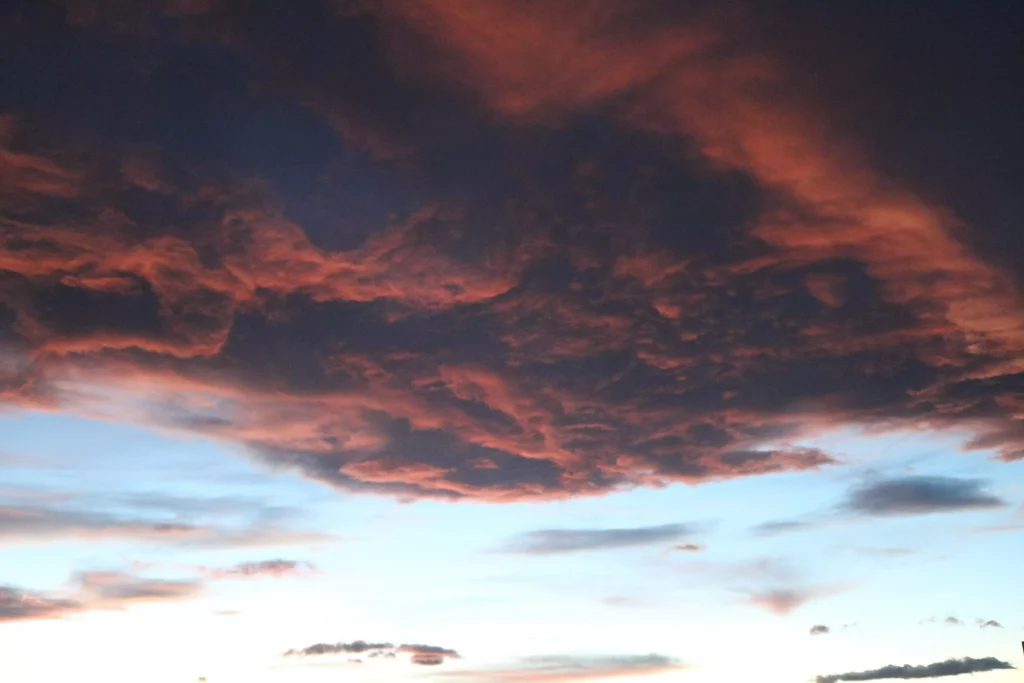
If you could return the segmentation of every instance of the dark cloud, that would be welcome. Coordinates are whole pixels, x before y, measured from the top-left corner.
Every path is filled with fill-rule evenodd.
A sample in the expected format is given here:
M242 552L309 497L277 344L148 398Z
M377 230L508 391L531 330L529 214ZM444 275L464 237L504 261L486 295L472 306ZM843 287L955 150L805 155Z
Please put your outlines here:
M987 628L1004 628L1001 623L995 620L991 620L978 619L977 622L980 628L984 629Z
M830 628L825 625L816 625L811 628L809 632L811 636L830 634Z
M634 487L818 469L836 462L828 453L792 445L828 426L969 431L967 448L991 450L1007 461L1024 456L1020 393L1024 316L1018 283L1024 259L1015 245L1017 129L995 113L965 132L961 117L997 111L1015 43L1014 20L971 20L992 42L982 51L959 31L963 17L944 9L921 32L950 40L903 39L912 11L797 8L772 1L733 13L667 3L494 1L471 13L452 0L352 3L301 0L285 11L271 3L159 2L115 11L91 0L5 6L3 21L15 27L0 63L0 401L132 421L238 442L258 462L342 489L417 498L511 501L601 494ZM894 513L910 504L854 501L860 512ZM927 102L928 130L908 91ZM963 65L982 62L984 80Z
M934 476L909 476L870 482L851 491L844 505L845 509L857 514L876 515L909 515L990 509L1006 506L1005 502L987 490L987 482L981 480Z
M657 544L694 534L696 530L688 525L677 523L646 527L598 529L551 529L528 532L507 544L505 548L506 552L541 555L601 550Z
M465 678L484 683L502 683L516 681L546 683L599 680L622 677L649 675L678 671L686 667L678 660L659 654L636 655L573 656L563 655L534 656L521 658L515 667L461 671L448 674L451 678Z
M1011 664L992 657L977 659L967 657L960 659L950 659L932 664L915 666L909 665L891 665L872 670L839 674L821 675L816 677L817 683L837 683L841 681L865 681L889 679L918 679L935 678L1000 670L1015 669Z
M769 536L812 528L815 524L807 521L787 520L785 521L773 521L761 523L753 528L753 532L757 535L764 536Z
M299 649L290 649L283 654L287 657L302 657L343 654L359 654L374 658L394 658L399 654L409 654L412 665L435 666L443 664L448 659L457 659L461 656L454 650L437 646L418 644L400 644L369 642L360 640L347 643L319 643Z
M961 620L953 616L949 616L944 619L944 624L958 626L964 624Z

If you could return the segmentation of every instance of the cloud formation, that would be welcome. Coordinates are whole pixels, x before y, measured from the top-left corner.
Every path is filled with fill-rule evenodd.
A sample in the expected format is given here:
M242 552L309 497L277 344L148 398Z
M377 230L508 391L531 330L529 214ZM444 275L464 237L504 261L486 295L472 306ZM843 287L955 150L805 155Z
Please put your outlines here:
M370 658L394 658L399 654L409 654L411 664L425 666L435 666L443 664L447 659L457 659L461 656L454 650L437 646L418 644L406 644L396 645L389 643L369 642L360 640L347 643L319 643L298 649L291 649L282 654L286 657L305 657L344 654L354 654L365 655Z
M1004 507L1007 503L988 491L986 482L981 480L934 476L908 476L899 478L885 479L868 483L851 491L844 506L849 512L868 515L910 515L990 509Z
M831 631L829 627L825 625L816 625L811 627L809 634L813 636L818 635L822 635L829 634Z
M920 666L905 665L890 665L873 670L816 676L817 683L837 683L841 681L865 681L889 679L918 679L937 678L999 670L1014 669L1015 667L1008 663L993 657L989 657L977 659L967 657L960 659L953 658L940 662Z
M90 571L76 574L72 577L68 588L62 592L43 593L23 590L12 587L0 587L0 621L21 621L60 618L91 610L123 610L135 604L185 600L199 595L203 589L202 583L194 580L168 580L144 578L121 572L105 571Z
M22 545L86 539L97 541L129 539L162 545L209 548L252 548L323 543L338 540L328 533L296 529L285 523L295 511L262 506L254 501L189 499L170 496L149 496L144 499L83 500L61 495L42 502L16 500L0 507L0 544Z
M201 567L200 571L206 578L217 579L242 579L266 577L279 578L289 576L303 576L316 572L316 568L310 562L278 559L242 563L226 568L217 568Z
M505 547L506 552L536 555L544 555L603 550L650 545L676 540L695 533L695 528L685 524L674 523L647 527L596 529L556 529L538 530L525 533L508 543ZM697 550L699 546L693 545L689 547L681 547L676 549Z
M984 244L1009 242L986 222L968 224L867 152L884 146L841 116L830 116L830 97L808 75L792 41L773 39L760 9L730 13L625 2L490 3L474 8L459 0L366 3L349 10L312 0L290 13L211 0L197 4L153 3L115 15L85 2L67 2L67 13L23 8L0 75L10 84L0 105L0 400L7 404L134 421L240 443L257 462L341 489L417 498L511 501L601 494L628 488L816 469L836 463L831 454L792 445L821 430L849 424L904 429L957 429L972 434L965 448L991 450L1007 461L1024 456L1024 427L1017 385L1024 355L1024 318L1014 261L992 261ZM41 65L34 39L62 46ZM116 34L99 59L94 36Z

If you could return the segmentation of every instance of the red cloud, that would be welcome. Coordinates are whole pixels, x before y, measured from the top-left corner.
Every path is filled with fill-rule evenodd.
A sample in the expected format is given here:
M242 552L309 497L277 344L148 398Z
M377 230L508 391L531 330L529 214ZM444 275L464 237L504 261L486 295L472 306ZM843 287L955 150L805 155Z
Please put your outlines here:
M960 238L955 218L886 181L822 114L770 52L744 43L744 17L719 15L662 21L623 1L519 3L412 0L377 9L374 39L395 47L374 55L374 80L392 95L348 104L294 46L275 40L263 16L232 23L229 9L211 1L191 13L167 9L189 40L218 42L276 74L272 89L340 123L388 118L399 135L420 208L387 218L356 245L327 249L288 209L284 189L237 170L72 140L29 134L10 117L0 124L0 295L5 304L0 320L0 397L13 402L151 424L236 441L269 466L291 469L334 486L411 497L505 501L598 494L623 488L811 469L835 462L828 454L790 445L820 430L843 424L975 430L969 448L995 449L1008 461L1024 453L1020 403L1012 399L1024 352L1024 311L1008 276L981 259ZM656 162L712 184L686 201L697 204L736 176L759 193L748 214L722 229L699 211L680 218L667 209L688 182L669 174L671 191L650 201L636 200L658 175L626 153L645 144L657 148ZM464 161L465 182L441 183L451 128L471 119L501 151L487 162ZM618 126L587 147L580 120L600 110ZM411 123L447 97L459 124ZM360 84L346 52L327 71ZM146 214L131 202L140 196L160 209ZM352 18L329 15L320 33ZM551 172L563 144L571 161ZM510 167L483 173L490 160Z

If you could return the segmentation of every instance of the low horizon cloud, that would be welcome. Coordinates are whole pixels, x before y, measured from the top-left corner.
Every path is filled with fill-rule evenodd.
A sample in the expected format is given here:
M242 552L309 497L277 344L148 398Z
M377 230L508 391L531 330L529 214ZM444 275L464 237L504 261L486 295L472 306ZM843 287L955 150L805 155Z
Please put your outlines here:
M868 681L890 679L921 679L936 678L978 673L997 670L1016 669L1010 663L991 657L977 659L969 657L959 659L953 658L940 662L924 665L890 665L871 670L816 676L816 683L838 683L842 681Z

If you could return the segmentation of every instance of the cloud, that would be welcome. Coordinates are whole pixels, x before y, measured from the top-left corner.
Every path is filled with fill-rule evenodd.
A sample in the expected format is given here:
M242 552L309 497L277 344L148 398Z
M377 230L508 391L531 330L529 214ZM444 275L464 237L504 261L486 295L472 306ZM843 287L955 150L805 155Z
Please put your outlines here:
M831 454L792 445L824 429L847 426L970 433L964 448L989 450L1006 461L1024 457L1024 428L1015 391L1024 339L1017 261L990 245L1012 243L993 220L970 221L952 211L1000 184L960 193L956 160L938 162L950 191L923 193L899 173L918 158L876 159L915 135L883 135L846 105L892 100L874 93L848 92L836 116L833 88L848 87L846 60L793 51L830 52L804 35L785 40L769 27L807 25L750 12L727 13L620 2L488 3L469 12L459 0L364 3L358 10L310 1L284 19L275 9L210 2L159 3L117 14L77 1L64 13L28 12L26 36L7 42L5 115L0 124L0 397L6 404L136 422L240 444L254 462L342 489L412 499L513 501L562 499L651 486L813 470L836 464ZM68 47L42 67L34 39ZM99 60L90 36L116 34ZM843 11L828 9L825 24L845 28ZM807 73L807 64L829 64L828 78ZM207 76L182 83L179 73Z
M810 522L793 520L786 520L784 521L775 521L765 522L753 527L753 533L760 536L769 536L812 528L814 524Z
M186 600L198 596L203 588L201 583L193 580L177 581L143 578L120 572L106 571L90 571L76 574L71 577L68 589L61 592L46 593L27 591L11 587L0 587L0 621L22 621L59 618L93 610L123 610L135 604Z
M967 657L960 659L950 659L932 664L916 666L908 665L891 665L871 670L828 675L820 675L816 677L817 683L837 683L841 681L866 681L888 679L916 679L935 678L1000 670L1015 669L1011 664L992 657L977 659Z
M961 620L953 616L949 616L944 619L944 624L958 626L964 624Z
M818 635L824 635L830 633L830 627L823 625L816 625L811 628L809 633L813 636Z
M522 657L514 668L483 669L452 672L446 676L453 678L467 678L484 683L501 683L507 681L516 681L546 683L599 680L669 673L685 668L683 664L672 658L657 654L636 655L573 656L563 655Z
M176 601L196 596L202 591L202 584L194 580L173 581L138 577L118 572L106 572L93 571L80 573L73 578L77 586L77 599L92 609L122 609L128 605L139 602L153 602Z
M12 504L0 505L0 544L33 544L85 539L97 541L126 539L171 546L215 548L252 548L323 543L338 540L328 533L293 529L281 523L295 511L267 507L254 501L181 498L157 495L95 501L71 495L47 495L42 503L17 501ZM240 520L238 510L246 510ZM14 490L11 494L27 493ZM15 499L25 496L13 495Z
M707 549L704 544L687 543L674 546L670 549L673 551L682 552L702 552Z
M657 544L678 539L696 532L691 526L676 523L648 527L593 529L552 529L527 532L509 543L504 549L508 552L537 555L543 555L602 550Z
M987 628L1004 628L1002 624L995 620L990 620L978 619L977 622L980 628L984 629Z
M792 587L790 588L780 588L751 592L749 596L749 603L764 608L778 615L786 615L797 609L805 603L824 594L815 588Z
M225 569L202 567L198 568L205 577L213 579L241 579L265 577L279 578L289 576L304 576L317 571L311 563L291 560L275 559L269 560L241 563Z
M394 658L399 654L409 654L411 664L426 666L435 666L443 664L447 659L457 659L461 656L454 650L437 646L414 644L395 645L391 643L368 642L359 640L347 643L319 643L299 649L291 649L285 652L283 656L290 657L305 657L344 654L356 654L365 655L371 658Z
M899 478L885 479L866 484L851 491L843 507L853 513L868 515L908 515L991 509L1006 506L1005 502L985 489L987 482L982 480L932 476L908 476Z
M207 529L183 523L132 520L85 511L36 507L1 506L0 511L0 543L44 542L62 538L133 538L163 542L171 542L187 537L201 536Z
M25 591L9 586L0 586L0 622L58 618L64 615L80 611L80 605L72 600L48 597L44 595Z

